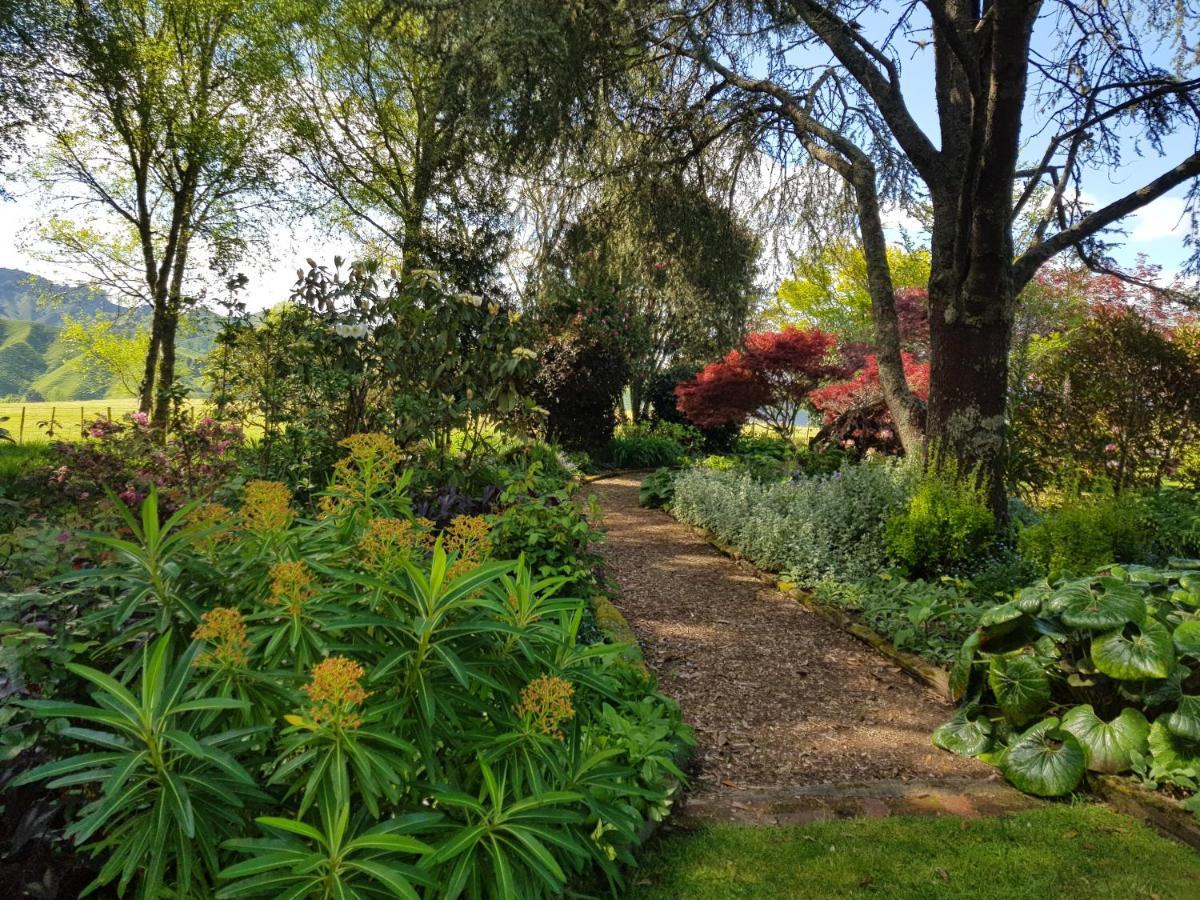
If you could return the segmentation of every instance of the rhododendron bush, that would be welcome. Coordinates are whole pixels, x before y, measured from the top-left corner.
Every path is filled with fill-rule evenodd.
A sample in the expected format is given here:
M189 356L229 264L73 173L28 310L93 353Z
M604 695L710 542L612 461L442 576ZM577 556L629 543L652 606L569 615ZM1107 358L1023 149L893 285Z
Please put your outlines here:
M693 380L676 385L677 408L690 420L703 428L742 423L753 417L763 421L784 437L790 437L794 430L798 414L806 406L809 393L823 381L839 373L841 369L833 353L837 338L821 330L789 327L779 332L756 332L747 337L744 349L730 351L721 361L709 364Z

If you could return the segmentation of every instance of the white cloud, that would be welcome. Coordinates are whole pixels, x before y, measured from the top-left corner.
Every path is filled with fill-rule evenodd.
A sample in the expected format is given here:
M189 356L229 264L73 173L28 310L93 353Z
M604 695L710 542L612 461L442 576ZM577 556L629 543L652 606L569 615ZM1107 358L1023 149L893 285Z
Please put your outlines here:
M1188 226L1184 200L1178 197L1164 196L1152 202L1134 214L1130 236L1133 242L1149 242L1164 238L1181 238Z

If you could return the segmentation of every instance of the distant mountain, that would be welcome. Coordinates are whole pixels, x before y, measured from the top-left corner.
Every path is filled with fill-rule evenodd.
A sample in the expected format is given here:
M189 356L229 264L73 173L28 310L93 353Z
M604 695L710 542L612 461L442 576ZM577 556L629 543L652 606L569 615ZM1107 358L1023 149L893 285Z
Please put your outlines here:
M0 267L0 319L26 321L60 327L64 322L64 314L76 318L91 318L98 313L108 316L115 315L122 310L101 293L85 286L63 286L24 271Z
M73 349L62 340L61 328L67 319L90 320L97 316L112 317L123 311L101 293L86 287L62 286L20 270L0 268L0 400L53 401L81 400L125 396L127 392L119 382L111 383L96 376ZM220 323L220 318L205 309L191 315L191 326L180 338L178 346L179 363L192 374L184 378L198 388L203 359L211 349ZM130 328L146 321L149 314L147 310L125 311Z

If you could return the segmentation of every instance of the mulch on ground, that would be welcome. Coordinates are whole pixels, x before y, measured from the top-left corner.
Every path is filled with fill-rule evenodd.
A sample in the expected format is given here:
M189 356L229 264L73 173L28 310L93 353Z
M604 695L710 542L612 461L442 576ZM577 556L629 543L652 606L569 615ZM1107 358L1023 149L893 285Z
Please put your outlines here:
M699 742L692 796L698 804L751 788L877 781L919 782L996 779L994 770L978 761L959 758L932 746L929 734L953 712L944 700L859 641L739 568L690 529L661 511L641 509L637 502L640 475L622 475L592 483L585 490L598 495L609 539L599 547L609 576L622 587L614 601L638 635L648 665L656 672L662 690L680 703L685 719L695 730Z

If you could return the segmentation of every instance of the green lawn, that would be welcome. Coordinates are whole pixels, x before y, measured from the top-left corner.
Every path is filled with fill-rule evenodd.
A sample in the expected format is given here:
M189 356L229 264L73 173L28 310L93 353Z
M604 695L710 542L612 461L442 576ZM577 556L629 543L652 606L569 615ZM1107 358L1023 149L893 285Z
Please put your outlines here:
M138 403L136 398L123 397L81 401L55 401L34 403L16 402L0 402L0 428L6 429L15 441L26 444L50 441L46 425L52 418L56 422L54 440L77 440L81 434L81 422L90 422L101 417L111 416L118 420L137 409ZM199 407L203 405L204 399L191 401L199 413ZM22 428L22 414L24 410L24 416Z
M1006 817L968 820L955 818L897 818L833 822L800 827L715 826L700 831L662 836L650 845L632 878L631 898L653 898L829 898L858 897L991 900L1039 898L1200 898L1200 854L1162 837L1136 821L1097 805L1056 805Z

